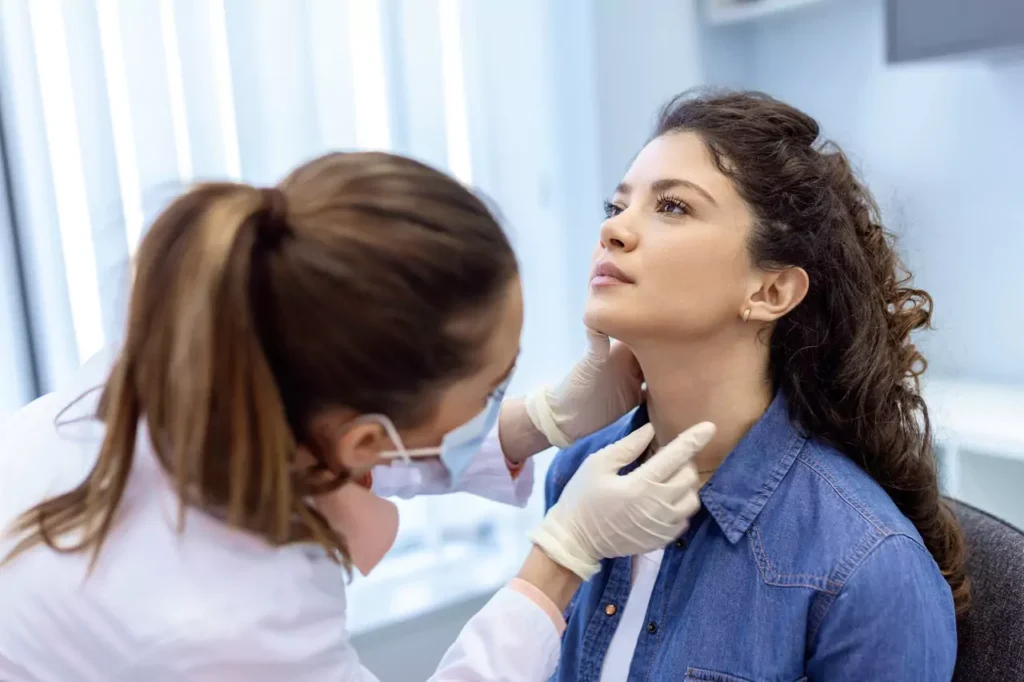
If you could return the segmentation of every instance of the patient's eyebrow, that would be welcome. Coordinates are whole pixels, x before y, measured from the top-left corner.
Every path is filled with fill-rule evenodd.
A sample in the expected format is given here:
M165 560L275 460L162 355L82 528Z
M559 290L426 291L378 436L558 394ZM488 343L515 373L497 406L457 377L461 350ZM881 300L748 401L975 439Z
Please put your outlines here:
M679 187L686 187L700 194L709 202L713 205L718 206L717 202L709 192L699 185L690 181L676 178L666 178L657 180L651 184L651 190L656 193L663 192ZM628 196L632 191L632 187L626 183L621 183L616 187L615 194L622 195Z

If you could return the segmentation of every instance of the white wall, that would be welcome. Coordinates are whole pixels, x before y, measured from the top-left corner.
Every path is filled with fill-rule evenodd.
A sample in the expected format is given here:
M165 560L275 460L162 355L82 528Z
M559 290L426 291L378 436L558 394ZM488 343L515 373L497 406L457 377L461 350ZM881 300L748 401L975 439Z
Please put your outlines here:
M651 133L659 108L674 94L703 83L703 66L701 34L694 0L561 0L547 3L550 14L549 56L555 87L552 112L557 130L554 153L559 175L554 186L564 224L559 227L566 236L566 278L570 316L575 320L582 315L592 252L603 216L601 207ZM731 58L713 60L723 73L734 67ZM582 347L583 335L580 329L574 348Z
M458 635L466 621L484 606L488 598L478 598L465 601L422 617L377 630L361 634L353 638L353 643L359 654L364 666L372 672L383 682L410 682L428 679L435 670L444 653Z
M1024 479L1024 461L989 456L979 452L961 451L960 456L962 462L956 497L999 517L1024 530L1024 506L1021 502L1021 483Z
M632 159L649 137L661 106L673 95L704 82L699 19L695 0L605 0L595 4L596 75L598 86L597 114L600 127L599 147L602 191L609 193L620 180Z
M903 234L902 246L919 284L935 297L935 332L920 337L932 374L1024 383L1024 318L1020 313L1019 269L1024 248L1024 175L1024 60L997 62L969 58L890 67L885 63L883 0L834 0L819 7L782 15L750 26L751 85L800 107L819 119L831 135L858 161L889 225Z
M569 337L574 330L567 294L571 289L566 268L569 241L563 228L565 197L559 195L562 170L554 98L557 91L554 48L549 38L557 33L547 0L518 0L514 2L462 3L463 34L468 38L464 56L471 140L483 142L473 147L473 184L496 203L520 259L524 293L525 319L521 356L512 391L532 387L565 366L577 353Z

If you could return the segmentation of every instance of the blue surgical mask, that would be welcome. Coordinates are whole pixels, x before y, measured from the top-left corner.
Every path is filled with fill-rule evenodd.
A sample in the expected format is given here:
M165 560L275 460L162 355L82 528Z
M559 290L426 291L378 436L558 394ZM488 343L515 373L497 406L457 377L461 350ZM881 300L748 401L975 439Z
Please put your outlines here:
M417 458L438 456L450 475L452 485L457 486L480 449L483 442L494 428L498 420L501 404L509 382L508 378L490 395L484 409L473 418L445 435L440 446L410 449L405 447L398 433L390 419L383 415L368 415L362 418L376 421L382 425L395 445L396 450L380 453L384 459L403 459L408 463Z

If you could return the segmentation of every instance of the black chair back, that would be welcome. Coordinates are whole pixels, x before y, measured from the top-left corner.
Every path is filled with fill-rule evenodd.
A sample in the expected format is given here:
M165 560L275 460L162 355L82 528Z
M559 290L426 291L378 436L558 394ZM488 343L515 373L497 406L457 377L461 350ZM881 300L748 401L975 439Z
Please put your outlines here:
M949 500L963 527L969 551L968 572L972 585L972 608L958 625L958 654L953 682L1024 682L1024 532L993 516L964 503Z

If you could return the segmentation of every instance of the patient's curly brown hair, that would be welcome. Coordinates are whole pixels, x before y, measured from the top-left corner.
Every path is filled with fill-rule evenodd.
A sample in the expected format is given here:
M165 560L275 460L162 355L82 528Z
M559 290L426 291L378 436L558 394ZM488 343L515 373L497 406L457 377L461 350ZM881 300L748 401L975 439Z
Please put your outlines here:
M690 131L701 136L720 170L730 178L755 217L749 248L756 264L767 269L797 266L807 271L811 287L802 303L775 324L770 337L770 372L775 387L786 393L793 422L847 454L882 486L906 517L912 521L951 587L958 614L967 609L969 597L964 540L956 518L940 496L928 411L917 383L927 363L910 339L911 332L930 326L932 300L927 292L911 287L910 276L895 251L893 235L882 225L877 204L855 175L845 154L832 142L820 139L819 123L806 114L763 93L698 90L679 95L662 110L654 135Z

